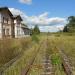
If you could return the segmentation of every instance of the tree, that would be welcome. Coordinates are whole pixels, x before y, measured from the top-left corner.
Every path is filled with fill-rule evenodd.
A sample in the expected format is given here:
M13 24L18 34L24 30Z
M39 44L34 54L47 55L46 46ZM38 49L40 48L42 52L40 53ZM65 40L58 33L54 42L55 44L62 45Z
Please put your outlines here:
M40 32L39 28L36 24L33 30L32 29L32 34L39 34Z
M63 32L68 32L68 27L66 25L63 30Z
M75 32L75 16L70 16L69 18L68 16L68 20L67 18L68 22L64 28L64 30L62 31L69 32Z

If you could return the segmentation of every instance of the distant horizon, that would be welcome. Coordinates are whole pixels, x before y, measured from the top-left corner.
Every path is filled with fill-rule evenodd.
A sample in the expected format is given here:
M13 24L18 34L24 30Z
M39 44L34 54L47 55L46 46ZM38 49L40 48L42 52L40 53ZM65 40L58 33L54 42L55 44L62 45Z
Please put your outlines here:
M75 0L68 0L70 1L66 0L60 1L61 0L54 1L56 0L39 0L41 1L35 0L3 0L1 1L0 2L0 7L6 7L4 6L8 7L11 12L15 15L21 15L21 16L23 19L25 24L26 24L30 27L34 27L36 24L39 25L40 31L43 32L49 32L47 31L52 32L57 32L59 30L63 30L63 29L67 22L67 18L70 16L74 16L75 14L75 7L74 9L75 5Z

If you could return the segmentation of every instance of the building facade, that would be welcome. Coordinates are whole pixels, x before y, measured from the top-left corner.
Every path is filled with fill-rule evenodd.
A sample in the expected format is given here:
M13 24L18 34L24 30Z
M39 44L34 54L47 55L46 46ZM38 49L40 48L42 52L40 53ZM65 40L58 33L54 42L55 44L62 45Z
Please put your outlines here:
M30 35L30 31L28 27L27 29L23 24L21 24L22 19L20 15L15 16L14 17L10 11L7 7L2 7L4 8L0 8L0 38L12 38L10 37L17 38L24 37ZM29 32L29 33L28 34L28 32Z
M21 23L22 19L20 15L16 16L14 18L14 28L15 26L14 30L15 34L15 38L20 38L21 36Z
M9 37L14 37L14 21L12 13L7 9L9 8L0 8L0 38Z
M31 32L31 30L27 27L25 27L22 23L21 26L21 37L26 37L30 36Z

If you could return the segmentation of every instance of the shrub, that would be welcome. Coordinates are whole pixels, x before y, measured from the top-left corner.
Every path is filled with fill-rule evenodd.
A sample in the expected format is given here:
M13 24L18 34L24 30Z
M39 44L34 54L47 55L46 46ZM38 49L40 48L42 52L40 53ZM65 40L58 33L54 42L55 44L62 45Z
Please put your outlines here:
M38 44L39 40L38 36L34 34L33 36L32 34L32 41L37 42Z

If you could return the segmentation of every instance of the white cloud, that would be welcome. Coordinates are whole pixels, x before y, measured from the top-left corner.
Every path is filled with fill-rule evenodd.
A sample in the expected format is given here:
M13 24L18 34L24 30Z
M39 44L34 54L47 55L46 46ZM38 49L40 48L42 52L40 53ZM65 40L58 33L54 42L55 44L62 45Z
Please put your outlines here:
M48 14L48 12L46 12L44 13L40 15L39 14L39 18L43 19L41 18L47 18Z
M66 22L65 19L65 18L56 17L52 18L48 18L48 13L43 13L45 14L42 14L38 16L33 16L29 18L30 22L34 24L43 25L51 25L64 24Z
M26 4L31 4L32 2L32 0L19 0L19 2Z
M63 30L64 29L64 25L58 25L55 27L59 30Z
M28 16L24 15L26 14L21 11L17 9L13 8L9 8L10 12L11 11L13 15L20 15L25 18Z
M54 18L50 18L49 17L48 22L50 22L50 24L58 24L65 23L65 18L55 17Z
M9 8L9 9L12 13L14 15L21 15L21 16L25 23L28 21L26 21L28 17L26 14L19 10L14 8Z
M48 12L46 12L38 16L31 16L31 17L26 15L26 14L19 10L14 8L9 8L10 10L13 14L14 15L21 15L21 17L22 17L24 21L23 22L29 25L31 25L31 28L33 24L33 26L37 24L38 25L39 25L40 30L43 31L55 31L62 30L64 26L66 23L66 19L64 18L59 17L55 17L49 18L48 16Z
M55 32L59 30L54 26L39 26L39 27L42 33L43 32Z

